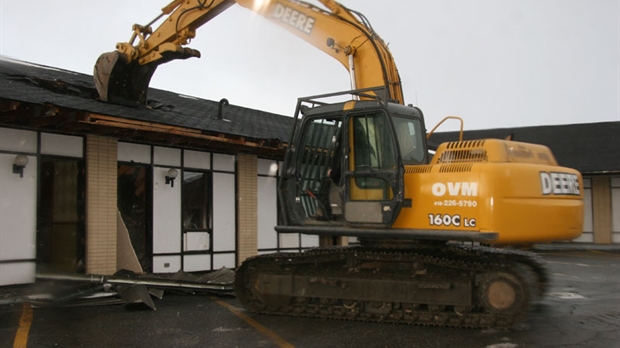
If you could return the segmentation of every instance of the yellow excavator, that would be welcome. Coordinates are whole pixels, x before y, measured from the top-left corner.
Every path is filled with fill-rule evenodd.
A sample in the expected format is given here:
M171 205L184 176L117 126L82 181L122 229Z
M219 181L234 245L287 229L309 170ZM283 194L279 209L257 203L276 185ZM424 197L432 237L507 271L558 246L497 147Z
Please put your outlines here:
M320 235L321 247L300 253L275 253L248 258L236 271L235 292L240 302L251 312L368 321L477 328L486 327L509 328L525 319L531 305L544 294L547 278L542 260L534 253L500 246L569 240L581 235L583 216L583 184L579 171L559 166L550 150L545 146L500 139L463 140L441 144L431 157L427 140L434 130L427 133L421 109L404 105L400 79L391 53L363 15L331 0L321 0L326 10L297 0L250 1L178 0L162 9L163 22L154 32L149 25L134 25L131 41L118 44L116 51L102 55L96 63L94 77L101 99L117 103L145 103L149 80L158 64L200 55L185 46L198 28L234 4L249 8L338 60L350 72L352 90L298 99L292 136L284 158L278 188L279 221L276 232ZM347 237L355 237L360 245L347 245Z

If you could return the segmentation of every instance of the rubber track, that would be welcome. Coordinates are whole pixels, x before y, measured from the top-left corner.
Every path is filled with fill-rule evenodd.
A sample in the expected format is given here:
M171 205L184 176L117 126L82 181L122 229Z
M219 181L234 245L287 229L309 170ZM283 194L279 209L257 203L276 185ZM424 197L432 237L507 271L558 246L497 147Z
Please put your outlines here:
M480 246L458 245L451 245L440 248L426 249L393 249L358 247L335 247L311 249L303 253L280 253L261 255L249 259L238 269L235 287L238 298L247 309L253 312L265 314L361 321L470 328L510 328L523 320L527 315L532 304L545 292L547 280L543 259L533 253L519 250L492 248ZM252 295L248 269L259 269L274 265L278 267L290 267L321 263L346 259L348 256L360 260L395 262L421 262L448 268L481 273L498 270L512 274L523 282L527 304L510 315L500 315L485 311L479 306L465 313L457 313L453 309L442 310L441 307L431 311L427 306L405 309L395 305L388 314L365 313L361 304L354 308L345 308L339 299L325 300L316 299L305 303L297 303L284 307L266 307L258 305L259 301Z

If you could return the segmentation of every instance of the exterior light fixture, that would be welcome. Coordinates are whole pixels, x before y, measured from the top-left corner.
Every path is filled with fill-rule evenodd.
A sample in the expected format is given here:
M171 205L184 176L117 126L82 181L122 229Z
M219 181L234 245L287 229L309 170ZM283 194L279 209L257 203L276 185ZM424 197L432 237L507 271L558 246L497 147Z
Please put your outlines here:
M28 163L29 161L27 156L22 154L20 154L15 157L13 165L13 173L15 174L19 174L21 179L22 177L23 179L23 170Z
M166 185L169 184L172 186L170 187L174 187L174 180L178 175L178 171L174 168L170 168L167 172L165 176L165 183Z

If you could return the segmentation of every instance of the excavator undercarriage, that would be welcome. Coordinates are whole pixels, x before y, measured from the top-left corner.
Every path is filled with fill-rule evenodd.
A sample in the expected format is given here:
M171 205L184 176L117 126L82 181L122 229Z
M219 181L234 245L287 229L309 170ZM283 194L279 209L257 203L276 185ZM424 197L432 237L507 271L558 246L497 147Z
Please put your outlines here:
M352 247L323 247L300 253L285 253L262 255L246 260L238 270L235 283L235 292L245 308L256 313L393 323L414 324L470 328L510 328L524 319L533 303L544 293L547 279L541 259L536 254L524 251L458 244L414 243L414 247L396 248L356 246Z

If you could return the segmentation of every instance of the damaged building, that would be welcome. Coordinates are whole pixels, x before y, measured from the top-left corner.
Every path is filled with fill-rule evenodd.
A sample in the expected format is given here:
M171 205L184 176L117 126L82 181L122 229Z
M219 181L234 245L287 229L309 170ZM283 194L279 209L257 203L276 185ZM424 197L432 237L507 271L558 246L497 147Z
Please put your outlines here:
M0 62L0 234L0 286L33 282L37 271L101 274L113 274L120 269L143 273L164 273L206 271L235 267L248 257L261 253L280 251L299 251L319 245L319 237L294 234L277 234L273 228L278 220L277 189L278 170L293 126L293 118L229 104L227 100L211 101L150 88L147 105L125 106L100 102L92 76L3 58ZM561 164L578 168L586 178L586 218L583 235L577 242L620 243L620 164L617 156L620 121L597 124L524 128L483 135L501 138L514 131L519 140L545 144L553 150ZM433 141L456 140L452 133L434 135ZM563 135L569 128L577 138L567 142ZM579 146L581 142L590 142L597 138L590 147ZM574 153L575 148L586 149L587 153Z
M150 273L215 270L224 267L234 268L238 263L258 251L297 250L318 245L318 238L295 235L276 236L273 227L277 221L276 187L278 168L293 121L288 117L231 105L225 100L214 102L154 89L149 90L149 100L146 106L120 106L99 101L91 76L53 68L3 59L0 71L0 158L2 199L0 285L34 282L37 265L41 271L111 274L121 268Z

